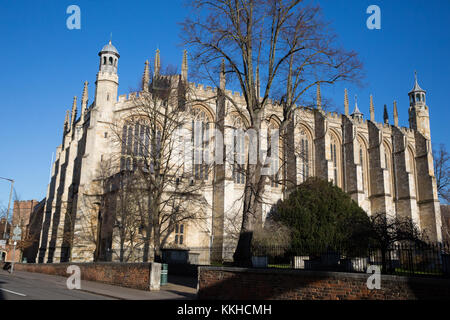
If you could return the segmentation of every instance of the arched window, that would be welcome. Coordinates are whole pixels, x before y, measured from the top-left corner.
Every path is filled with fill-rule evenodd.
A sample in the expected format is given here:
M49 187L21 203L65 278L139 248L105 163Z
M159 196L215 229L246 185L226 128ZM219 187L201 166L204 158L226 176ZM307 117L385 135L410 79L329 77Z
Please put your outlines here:
M391 194L392 197L396 196L395 195L395 190L394 181L393 170L392 153L390 144L388 144L385 140L383 144L385 161L385 166L387 173L387 177L388 183L386 193Z
M239 184L245 184L245 131L244 133L245 128L242 117L239 115L235 115L233 118L233 172L232 174L234 183Z
M340 178L341 172L340 168L341 166L341 149L339 140L333 132L330 136L330 154L332 165L332 173L333 171L332 179L333 183L337 186L341 187L341 176Z
M105 66L107 62L107 58L105 57L103 57L103 63Z
M278 148L271 144L275 142L271 140L272 136L273 130L279 130L279 125L276 120L272 118L269 122L267 134L267 143L268 149L267 156L270 157L270 161L271 161L270 165L274 173L270 178L270 183L271 187L279 187L279 171L280 169L279 164L280 150L281 144L278 140Z
M155 145L151 148L152 137L150 127L143 120L135 123L127 122L123 125L122 138L122 143L121 162L120 164L121 170L136 170L138 166L142 166L143 170L153 172L160 150L161 139L161 134L159 130L155 133L155 139L153 139Z
M362 137L358 136L357 138L358 146L358 161L360 165L361 169L361 173L362 189L366 195L367 197L369 193L369 176L370 178L369 172L368 159L367 144Z
M406 152L405 151L406 163L406 170L409 174L409 183L411 192L411 196L417 197L416 196L417 189L416 185L415 164L415 158L413 149L409 146L408 145Z
M313 175L312 168L312 139L310 134L306 128L300 128L298 140L299 139L296 143L297 147L296 154L298 169L297 168L298 174L297 182L301 183L307 180L307 178Z
M198 180L208 180L209 149L209 143L213 121L212 115L210 113L206 108L199 106L194 106L192 109L192 140L194 148L193 149L193 160L194 178Z
M109 64L112 65L113 65L113 58L111 57L109 57Z
M184 244L184 224L182 223L175 225L175 239L174 237L175 244L182 245Z

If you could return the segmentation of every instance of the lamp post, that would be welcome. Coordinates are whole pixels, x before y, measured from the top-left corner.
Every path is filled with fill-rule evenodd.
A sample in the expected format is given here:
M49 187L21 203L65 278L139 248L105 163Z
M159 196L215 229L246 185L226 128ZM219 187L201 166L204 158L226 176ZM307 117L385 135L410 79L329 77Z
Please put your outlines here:
M11 187L9 199L7 213L4 230L3 237L3 239L6 239L7 230L7 226L9 217L10 206L12 197L14 182L14 181L15 180L11 179L0 177L0 179L6 180L11 182Z

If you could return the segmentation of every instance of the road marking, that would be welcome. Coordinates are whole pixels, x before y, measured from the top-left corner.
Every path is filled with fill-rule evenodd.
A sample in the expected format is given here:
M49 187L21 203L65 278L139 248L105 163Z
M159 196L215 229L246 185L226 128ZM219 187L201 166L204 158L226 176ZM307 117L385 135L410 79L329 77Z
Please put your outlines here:
M19 293L9 290L2 288L0 288L0 290L11 293L17 295L25 297L27 295L20 293Z

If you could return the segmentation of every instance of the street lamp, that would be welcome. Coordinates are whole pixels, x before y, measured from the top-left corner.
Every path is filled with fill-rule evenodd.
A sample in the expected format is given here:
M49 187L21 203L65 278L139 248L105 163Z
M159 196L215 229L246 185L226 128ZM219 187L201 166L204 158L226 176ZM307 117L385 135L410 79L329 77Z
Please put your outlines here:
M13 191L14 181L15 180L11 179L0 177L0 179L6 180L11 182L11 188L10 193L8 206L7 213L4 230L3 239L6 239L7 231L7 227L9 216L10 207L12 196Z

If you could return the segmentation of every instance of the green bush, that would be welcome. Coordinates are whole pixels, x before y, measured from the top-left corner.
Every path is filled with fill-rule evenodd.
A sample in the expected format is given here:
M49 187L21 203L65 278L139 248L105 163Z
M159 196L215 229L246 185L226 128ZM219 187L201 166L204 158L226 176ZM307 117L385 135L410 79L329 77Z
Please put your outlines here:
M317 178L310 178L299 186L283 201L279 201L270 213L268 218L290 227L291 231L291 247L298 254L316 252L320 253L326 250L342 250L348 255L360 255L368 246L368 240L361 236L369 229L369 219L365 211L342 190L330 182Z

